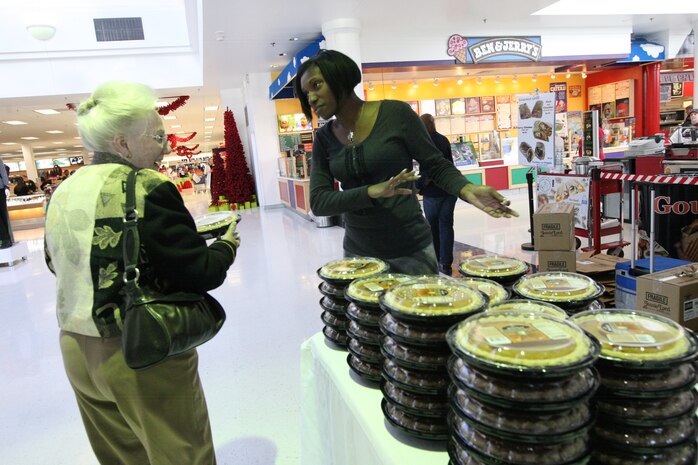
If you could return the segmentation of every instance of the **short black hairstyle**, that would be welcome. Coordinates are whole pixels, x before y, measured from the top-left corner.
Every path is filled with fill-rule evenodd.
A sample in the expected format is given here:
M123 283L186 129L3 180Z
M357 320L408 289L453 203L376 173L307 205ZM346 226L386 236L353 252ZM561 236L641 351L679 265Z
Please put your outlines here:
M298 70L294 83L295 96L299 99L303 112L309 120L312 118L312 112L306 94L302 91L300 82L302 75L313 66L317 66L326 82L330 88L338 102L342 101L346 97L351 94L356 86L361 82L361 71L358 66L351 58L344 54L335 50L322 50L314 56L303 62Z

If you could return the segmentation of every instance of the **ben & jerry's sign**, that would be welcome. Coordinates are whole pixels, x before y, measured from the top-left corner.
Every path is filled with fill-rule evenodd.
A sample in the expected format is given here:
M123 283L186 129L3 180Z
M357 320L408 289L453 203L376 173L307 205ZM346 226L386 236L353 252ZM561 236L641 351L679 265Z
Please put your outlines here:
M455 34L449 37L447 45L447 54L455 58L457 62L463 63L500 62L529 61L540 61L542 48L540 37L482 37L468 38Z

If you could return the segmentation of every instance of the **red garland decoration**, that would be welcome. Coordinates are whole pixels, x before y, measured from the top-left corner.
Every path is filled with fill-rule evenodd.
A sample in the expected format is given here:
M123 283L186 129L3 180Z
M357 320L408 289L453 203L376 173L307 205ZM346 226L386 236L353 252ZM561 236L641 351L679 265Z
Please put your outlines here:
M224 133L226 156L224 195L228 200L230 204L239 203L251 202L255 193L254 181L250 173L245 156L244 151L234 118L233 113L228 107L224 113Z
M187 142L191 140L196 136L197 132L192 132L191 136L185 137L179 137L174 134L168 134L168 140L170 148L173 150L178 146L178 143L183 142Z
M199 147L199 143L195 146L190 148L191 147L182 146L178 146L171 151L175 152L178 156L185 156L189 158L194 155L201 153L201 151L195 152L195 150Z
M77 108L75 104L73 103L67 103L66 106L69 109L73 111L77 111Z
M181 96L176 98L173 102L163 107L157 109L158 113L163 116L167 115L171 112L176 110L185 104L190 97L188 96Z

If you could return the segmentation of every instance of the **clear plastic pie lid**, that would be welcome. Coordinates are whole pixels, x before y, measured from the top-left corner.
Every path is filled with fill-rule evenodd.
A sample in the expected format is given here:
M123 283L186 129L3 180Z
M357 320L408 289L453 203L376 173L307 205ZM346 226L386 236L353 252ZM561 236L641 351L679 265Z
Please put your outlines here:
M605 360L609 360L634 364L668 364L685 361L695 356L697 348L695 338L681 326L673 321L658 315L633 310L617 309L607 309L583 312L575 315L570 319L582 329L596 338L601 343L601 357Z
M567 319L567 314L564 310L557 306L546 302L521 299L513 299L494 304L491 303L487 310L489 312L514 311L520 311L534 313L542 313L564 319Z
M545 272L524 276L517 281L513 286L513 290L518 294L524 297L528 298L561 303L590 300L594 299L604 292L604 288L589 277L578 273L562 272Z
M481 310L488 303L485 295L471 287L449 278L444 278L433 276L420 278L413 281L395 286L386 291L379 299L382 304L389 309L399 313L413 316L428 317L463 315Z
M490 306L505 300L509 297L509 292L500 284L492 280L482 278L466 277L457 280L472 287L486 295L488 297Z
M323 279L348 282L359 278L363 278L388 271L388 264L376 258L366 257L350 257L329 262L318 270L318 275Z
M488 312L470 317L450 329L447 334L447 340L453 351L462 356L470 363L485 369L521 372L533 371L550 376L559 375L592 363L596 357L599 349L583 331L568 321L540 313L520 312Z
M529 268L527 263L515 258L493 255L481 255L467 258L459 264L459 269L463 274L471 276L488 277L493 277L497 278L508 277L526 273Z
M402 274L394 274L388 273L366 278L356 279L350 283L345 292L347 298L356 302L374 305L378 305L379 296L388 289L396 285L407 282L415 278L413 276Z

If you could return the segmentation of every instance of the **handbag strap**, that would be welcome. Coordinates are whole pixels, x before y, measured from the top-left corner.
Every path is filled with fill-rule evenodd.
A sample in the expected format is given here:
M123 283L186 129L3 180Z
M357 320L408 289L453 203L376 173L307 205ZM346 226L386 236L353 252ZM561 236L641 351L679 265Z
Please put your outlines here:
M122 243L124 266L123 281L124 281L127 294L131 297L138 297L142 294L138 285L138 280L140 275L140 271L137 267L140 248L140 241L138 229L138 222L139 214L136 208L136 178L139 170L133 169L129 174L126 183L126 201L123 220L123 230Z

